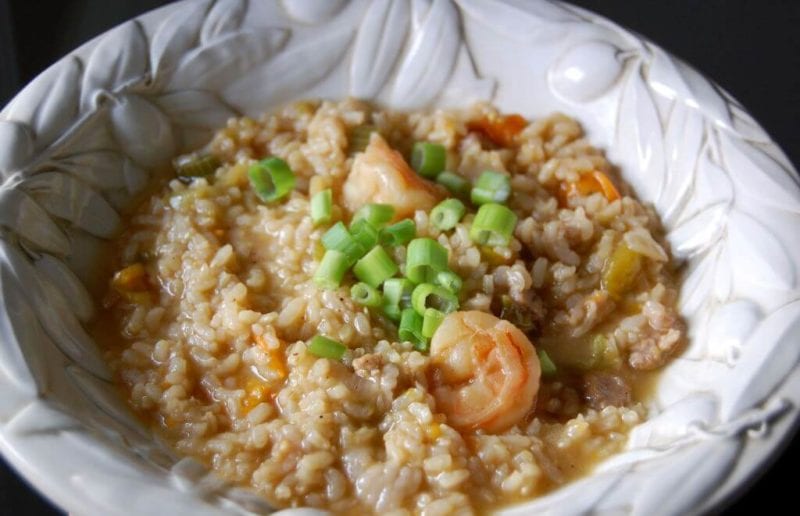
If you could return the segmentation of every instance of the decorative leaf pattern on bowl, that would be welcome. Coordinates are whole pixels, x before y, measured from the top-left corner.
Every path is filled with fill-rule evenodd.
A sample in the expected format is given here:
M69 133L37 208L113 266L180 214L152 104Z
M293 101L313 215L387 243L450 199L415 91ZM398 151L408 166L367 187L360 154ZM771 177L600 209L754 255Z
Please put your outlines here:
M576 113L587 125L590 137L609 144L609 155L643 199L652 203L663 218L673 253L686 263L681 308L690 324L692 344L665 373L651 420L635 429L626 452L601 465L596 474L507 513L555 510L559 512L678 512L703 505L719 485L728 490L743 478L746 461L763 460L756 439L798 417L798 395L786 389L800 359L796 341L800 333L800 244L795 236L800 218L800 183L784 155L736 101L697 72L646 41L591 13L556 2L512 0L282 1L202 0L176 3L122 25L50 67L0 113L0 294L3 309L0 313L0 445L40 468L35 483L78 512L89 507L111 513L159 511L180 514L247 514L270 510L257 497L226 485L192 461L177 460L131 420L124 405L110 393L106 365L82 326L94 310L85 282L91 280L92 261L120 225L119 210L148 185L152 168L165 164L175 153L199 146L230 116L253 114L294 98L358 96L399 108L466 104L480 98L531 116L557 109ZM499 44L517 59L513 71L496 51ZM60 487L64 485L85 495L79 502ZM124 491L108 480L123 479ZM701 479L686 487L686 475ZM668 486L681 486L679 498Z

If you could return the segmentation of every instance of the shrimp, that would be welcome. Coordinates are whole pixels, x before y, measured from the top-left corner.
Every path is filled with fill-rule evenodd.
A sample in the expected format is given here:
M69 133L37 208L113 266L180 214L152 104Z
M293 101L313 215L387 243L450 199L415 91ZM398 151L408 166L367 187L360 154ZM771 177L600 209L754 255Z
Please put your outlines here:
M407 164L400 153L391 148L379 134L375 132L371 135L369 144L364 151L356 156L349 175L343 186L343 199L345 207L353 213L366 203L380 203L393 205L395 209L395 220L413 216L416 209L430 211L443 196L441 189L417 175Z
M430 351L432 370L431 381L438 408L446 415L449 424L460 430L483 430L496 434L514 425L530 412L534 405L539 388L540 364L534 347L521 330L511 323L484 312L474 311L461 311L448 314L433 336Z

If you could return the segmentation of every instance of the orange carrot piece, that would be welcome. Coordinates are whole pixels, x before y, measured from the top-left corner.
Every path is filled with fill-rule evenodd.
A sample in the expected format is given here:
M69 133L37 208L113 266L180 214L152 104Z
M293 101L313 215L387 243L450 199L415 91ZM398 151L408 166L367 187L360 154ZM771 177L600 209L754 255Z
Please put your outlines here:
M515 137L526 127L527 121L521 116L517 114L512 114L507 116L497 117L486 117L468 122L468 129L482 133L494 143L503 147L509 147L513 145Z
M602 193L610 203L621 198L620 194L608 176L599 171L593 171L589 173L582 174L577 182L565 182L560 184L557 194L560 206L567 206L569 197L576 195L581 195L585 196L594 193Z

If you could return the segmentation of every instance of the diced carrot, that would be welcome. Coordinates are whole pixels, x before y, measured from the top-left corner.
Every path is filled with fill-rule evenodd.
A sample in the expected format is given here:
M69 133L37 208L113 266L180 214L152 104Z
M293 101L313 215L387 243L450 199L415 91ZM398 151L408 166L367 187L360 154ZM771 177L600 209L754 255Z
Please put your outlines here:
M130 292L139 292L148 290L147 275L143 264L137 262L118 271L114 276L112 280L112 285L114 289L121 293Z
M269 348L264 340L263 335L256 335L254 338L257 344L267 355L269 368L277 374L280 379L286 378L288 372L285 364L283 355L279 349Z
M501 117L495 116L491 117L487 116L477 120L470 121L467 129L482 133L493 142L498 145L504 147L509 147L513 145L515 141L515 137L526 127L527 121L521 116L517 114L506 115Z
M594 193L602 193L610 203L619 199L620 195L613 183L607 175L597 170L582 174L577 182L565 182L560 184L557 194L558 199L561 206L567 206L569 197L576 195L580 195L585 196Z
M262 380L254 376L250 376L246 381L244 390L246 394L245 395L241 402L245 413L249 412L252 409L267 398L269 391L267 387Z
M604 173L595 170L589 174L583 174L578 184L579 191L584 195L597 192L602 193L610 203L620 198L619 192L609 178Z

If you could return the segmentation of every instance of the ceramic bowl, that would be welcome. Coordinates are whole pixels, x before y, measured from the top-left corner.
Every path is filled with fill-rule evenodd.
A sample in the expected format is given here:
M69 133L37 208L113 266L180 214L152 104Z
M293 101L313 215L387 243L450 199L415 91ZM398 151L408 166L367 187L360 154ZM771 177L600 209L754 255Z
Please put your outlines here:
M122 223L118 213L147 186L151 173L177 153L200 145L231 116L263 112L295 98L356 96L396 108L463 106L481 99L532 118L559 110L581 119L592 142L604 148L642 199L654 205L662 217L675 255L687 265L679 307L689 327L690 345L665 371L650 407L652 418L633 431L626 451L601 464L593 475L507 512L675 514L703 511L721 502L765 461L797 420L800 378L796 365L800 354L800 238L800 190L791 163L745 110L715 84L653 44L585 10L542 0L365 0L316 2L312 0L201 0L175 3L123 24L70 53L32 82L0 114L0 393L0 446L8 461L57 505L75 514L244 514L270 510L260 498L222 482L194 461L177 458L135 419L111 386L109 372L83 325L95 314L89 292L98 281L95 263Z

